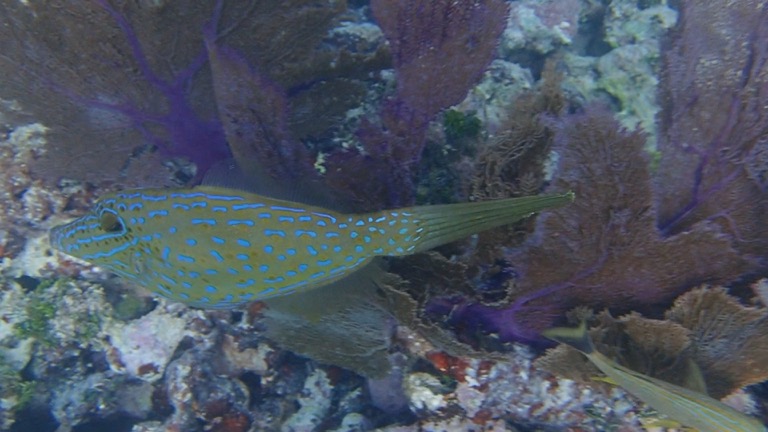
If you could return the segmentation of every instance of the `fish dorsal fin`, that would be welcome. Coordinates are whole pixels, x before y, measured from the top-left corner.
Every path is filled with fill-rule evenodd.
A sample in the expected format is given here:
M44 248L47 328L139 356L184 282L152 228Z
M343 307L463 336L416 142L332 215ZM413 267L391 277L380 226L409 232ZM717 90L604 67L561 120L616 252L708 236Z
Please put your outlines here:
M289 178L285 179L277 179L273 177L257 162L236 162L233 158L213 165L206 173L201 184L203 186L218 187L248 192L279 200L306 204L343 212L345 206L340 205L331 195L318 178L300 179Z
M612 386L619 386L619 385L614 379L607 376L592 376L591 379L593 381L600 382L608 384Z
M689 389L705 395L708 395L706 382L700 367L698 365L693 359L688 358L686 362L686 373L683 386Z

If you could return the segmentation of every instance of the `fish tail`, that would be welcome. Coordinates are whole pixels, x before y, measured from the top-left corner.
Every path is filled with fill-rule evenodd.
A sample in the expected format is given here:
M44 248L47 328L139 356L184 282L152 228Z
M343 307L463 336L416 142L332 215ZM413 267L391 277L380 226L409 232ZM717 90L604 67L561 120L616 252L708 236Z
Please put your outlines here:
M417 234L408 240L412 240L413 247L408 249L408 253L414 253L431 249L437 246L461 239L482 231L511 223L529 216L540 211L560 207L573 201L575 195L571 192L561 194L552 194L479 202L414 207L410 209L421 228Z
M587 329L586 321L582 321L578 327L574 328L564 327L560 327L548 329L543 332L542 335L554 341L568 345L578 350L587 355L592 354L595 350L592 340Z

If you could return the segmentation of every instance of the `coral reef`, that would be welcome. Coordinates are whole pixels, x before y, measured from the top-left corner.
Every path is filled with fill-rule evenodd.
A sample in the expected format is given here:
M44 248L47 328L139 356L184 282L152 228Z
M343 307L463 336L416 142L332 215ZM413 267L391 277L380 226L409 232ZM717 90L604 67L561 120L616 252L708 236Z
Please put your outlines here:
M611 308L618 311L645 310L671 301L675 296L704 282L732 283L753 273L765 272L765 227L758 216L764 213L766 194L760 180L759 156L764 150L768 123L763 103L767 67L762 35L768 27L768 7L762 1L743 5L742 13L758 12L740 26L733 25L731 14L708 13L686 2L682 22L666 55L659 164L651 164L644 150L646 135L621 129L611 113L588 105L582 114L571 114L542 122L554 131L555 151L559 160L551 185L554 190L573 190L580 199L566 210L555 210L539 217L535 231L522 246L508 251L504 256L514 276L508 284L506 306L470 303L434 308L450 314L452 324L494 334L502 340L532 340L566 310L575 305ZM690 65L688 44L696 48L696 58L719 58L697 67ZM739 43L740 49L729 50L729 61L720 61L719 47ZM714 100L729 100L729 109L723 110ZM700 32L714 40L701 44ZM711 103L690 107L709 97ZM713 79L722 75L731 79Z
M688 388L700 374L707 394L720 400L736 393L742 388L768 380L768 369L764 368L768 355L764 341L768 334L766 309L743 306L722 287L700 287L680 296L664 315L664 320L649 319L634 313L615 318L605 311L594 317L596 326L589 332L599 350L634 370ZM601 373L573 348L562 346L550 350L537 361L538 365L558 375L586 383L593 382ZM573 316L583 320L584 310Z
M519 249L512 252L507 260L513 264L517 277L509 306L497 311L479 306L470 308L464 313L486 319L503 340L531 340L569 305L586 305L621 308L631 305L635 308L671 300L690 285L718 278L725 281L741 273L745 268L741 259L733 254L729 239L708 224L666 239L658 233L652 200L649 164L643 149L644 135L620 131L617 122L607 113L593 112L570 117L556 129L555 139L560 160L553 186L560 190L573 190L579 198L566 212L552 211L538 219L535 234ZM670 256L679 257L673 263Z
M375 0L371 5L374 17L380 25L389 44L397 83L395 94L383 104L380 114L380 123L364 122L358 132L362 148L332 155L328 158L326 175L331 186L347 191L366 209L387 208L413 203L413 182L424 147L428 124L441 111L461 101L471 86L477 82L490 62L507 14L507 6L503 1L489 0L474 2ZM376 179L372 182L348 182L349 177Z
M658 40L677 23L678 13L663 2L644 6L638 2L628 1L611 1L603 12L605 37L599 42L603 46L595 46L584 55L569 53L564 56L564 66L570 70L564 84L567 91L587 100L597 99L615 104L618 118L623 125L631 129L638 126L650 135L649 147L653 147L657 133L656 117L659 107L656 98L658 83L657 73L661 57L661 46Z
M748 284L765 275L766 106L768 6L764 0L747 0L724 7L721 2L612 0L482 1L159 1L90 0L79 2L8 1L0 6L0 155L0 429L12 431L218 431L605 430L638 431L656 415L611 385L593 382L596 372L583 357L561 346L537 361L538 335L576 305L596 310L593 335L601 351L638 371L681 384L698 367L709 393L756 415L764 415L766 367L765 299L760 307L748 307ZM357 290L318 292L277 307L257 303L233 311L199 311L152 298L95 267L49 251L48 228L82 212L105 190L196 182L234 155L244 175L270 176L299 193L333 189L343 208L369 209L408 204L492 199L554 191L576 191L574 205L429 252L385 262L384 270L347 283ZM765 280L754 286L759 299L768 297Z

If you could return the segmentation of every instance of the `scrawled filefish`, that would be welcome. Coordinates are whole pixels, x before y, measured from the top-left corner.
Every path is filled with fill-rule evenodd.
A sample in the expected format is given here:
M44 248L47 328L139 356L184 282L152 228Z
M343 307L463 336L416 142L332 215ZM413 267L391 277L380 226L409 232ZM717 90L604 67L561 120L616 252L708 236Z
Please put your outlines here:
M101 198L89 213L70 223L53 228L50 237L54 249L90 262L136 282L164 297L202 308L225 308L318 287L339 279L361 268L375 256L398 256L411 254L462 238L474 233L518 220L538 211L563 205L573 200L573 194L546 195L473 203L411 207L364 214L344 214L321 208L220 187L200 186L190 189L149 189L112 193Z
M723 403L703 393L679 386L645 375L620 365L596 350L587 330L586 324L582 322L579 328L552 328L543 332L544 336L558 342L567 344L582 352L600 370L617 385L621 386L629 393L640 399L660 413L681 424L701 432L767 432L768 428L757 419L746 415Z

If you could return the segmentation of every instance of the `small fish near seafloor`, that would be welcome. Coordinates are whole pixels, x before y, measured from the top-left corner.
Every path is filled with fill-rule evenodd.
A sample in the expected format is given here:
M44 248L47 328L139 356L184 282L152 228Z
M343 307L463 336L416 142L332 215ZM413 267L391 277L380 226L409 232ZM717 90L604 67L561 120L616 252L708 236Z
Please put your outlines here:
M492 228L519 220L536 212L565 205L574 199L573 193L555 194L470 203L410 207L363 214L346 214L222 187L199 186L191 189L148 189L111 193L101 198L87 214L70 223L53 228L50 234L51 244L55 249L95 264L136 282L164 297L202 308L228 308L252 301L267 299L322 286L338 280L362 268L376 256L399 256L413 254Z
M615 384L622 388L668 418L688 427L692 427L699 432L764 432L768 430L758 419L748 416L705 394L645 375L618 364L596 350L587 330L586 323L582 322L578 328L552 328L543 332L543 336L568 345L580 351Z

